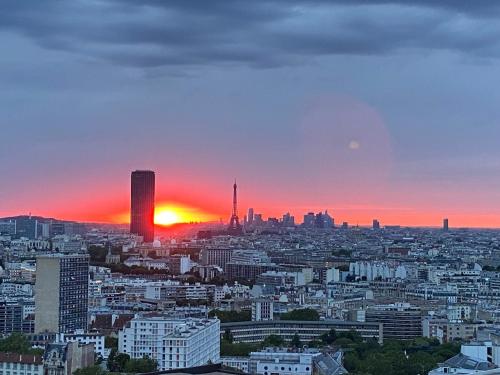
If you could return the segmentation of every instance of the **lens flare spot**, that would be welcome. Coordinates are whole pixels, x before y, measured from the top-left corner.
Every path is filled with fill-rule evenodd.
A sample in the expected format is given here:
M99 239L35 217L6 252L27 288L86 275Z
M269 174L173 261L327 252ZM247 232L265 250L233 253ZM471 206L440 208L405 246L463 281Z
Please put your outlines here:
M349 145L349 149L354 150L358 150L360 147L360 143L358 142L359 141L354 140L350 141Z

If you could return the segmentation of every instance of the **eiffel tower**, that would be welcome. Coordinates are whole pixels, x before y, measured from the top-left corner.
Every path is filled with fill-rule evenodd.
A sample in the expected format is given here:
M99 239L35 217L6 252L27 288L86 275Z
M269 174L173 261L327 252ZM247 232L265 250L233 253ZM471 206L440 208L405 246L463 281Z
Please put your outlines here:
M236 180L233 186L233 206L232 213L229 224L228 229L228 234L233 235L239 235L243 233L241 224L240 224L238 216L237 207L237 187Z

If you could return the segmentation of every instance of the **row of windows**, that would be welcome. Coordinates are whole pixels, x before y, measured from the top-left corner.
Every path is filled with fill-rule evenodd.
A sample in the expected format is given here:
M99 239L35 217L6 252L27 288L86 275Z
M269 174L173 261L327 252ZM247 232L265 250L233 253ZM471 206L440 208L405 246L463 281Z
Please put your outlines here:
M4 363L0 363L0 367L2 367L8 369L22 369L20 370L29 369L35 369L41 365L34 364L30 364L16 363L2 362Z
M281 368L281 371L285 371L285 367L283 365ZM279 367L278 366L274 366L274 370L278 370ZM310 371L310 367L306 367L305 369L306 371ZM294 369L295 372L299 371L299 370L296 366ZM268 370L268 366L264 366L264 370ZM292 371L292 367L288 367L288 371Z

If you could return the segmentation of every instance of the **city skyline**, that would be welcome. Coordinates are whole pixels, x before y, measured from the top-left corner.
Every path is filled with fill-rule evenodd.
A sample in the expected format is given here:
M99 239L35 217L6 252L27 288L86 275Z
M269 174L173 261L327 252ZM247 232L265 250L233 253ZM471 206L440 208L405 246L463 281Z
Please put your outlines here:
M122 221L116 221L111 223L130 225L130 233L143 236L146 242L151 242L154 238L154 227L166 227L178 224L203 223L218 222L224 224L225 220L222 215L218 218L213 215L202 213L191 207L163 203L157 204L155 200L155 183L156 175L154 170L136 170L131 172L130 211L119 216ZM228 231L236 235L240 234L244 225L252 225L254 218L258 216L263 221L278 220L283 224L289 225L284 220L291 220L294 225L302 225L308 226L307 217L312 217L313 223L317 214L314 210L310 209L304 211L297 216L288 210L276 215L267 215L259 211L255 211L254 207L248 207L245 211L252 216L248 221L247 214L242 215L240 224L237 201L237 185L235 180L233 187L232 211L228 222L229 224ZM352 226L371 227L375 229L380 229L381 225L379 218L372 218L370 223L349 222L332 216L330 218L336 222L329 226L343 227L347 225ZM397 225L421 227L439 227L435 225L409 225L402 223L385 223L381 226L392 226ZM447 232L449 225L449 218L442 218L442 228ZM327 209L317 208L319 215L324 214L330 217ZM14 216L38 217L30 212L27 216L20 214ZM69 220L64 218L56 218L60 220ZM479 225L475 228L484 228Z
M0 375L334 375L393 375L500 374L500 89L500 2L485 0L119 0L28 1L3 0L0 15L0 205Z
M195 217L203 221L229 217L232 203L227 198L227 183L237 175L242 187L241 208L253 207L269 217L292 211L298 218L308 211L330 210L343 221L369 225L374 217L387 224L439 226L445 216L457 227L500 227L500 152L496 141L500 136L498 94L495 77L499 75L497 37L500 33L491 14L500 14L499 5L481 2L473 7L462 1L438 3L421 0L410 5L398 0L372 2L274 1L247 6L216 1L212 8L200 2L147 2L142 5L104 0L90 4L86 2L26 5L8 1L0 20L0 40L10 53L0 61L2 140L0 172L5 177L0 188L0 217L28 213L85 221L128 222L127 175L131 170L146 168L159 172L157 203L170 206L183 221ZM102 19L102 13L114 14L110 19Z
M303 224L305 216L319 212L333 212L336 226L341 227L343 223L350 226L373 227L375 221L378 226L391 226L398 225L410 227L448 227L449 217L435 217L435 222L417 222L393 221L383 222L382 218L387 218L382 214L383 210L366 207L362 210L371 210L376 216L338 216L334 213L344 213L357 209L348 208L330 209L319 206L306 208L296 211L289 209L271 214L252 206L244 207L243 211L251 210L256 215L261 215L263 220L272 219L282 219L286 215L290 215L295 219L295 224ZM153 221L155 227L167 227L175 224L206 223L214 222L227 223L231 222L233 215L226 212L220 214L210 213L197 207L163 201L157 202L154 197L156 188L155 183L156 175L154 170L134 170L131 175L133 181L134 175L145 174L152 174L152 194L152 201L145 205L154 205L154 216ZM141 219L137 218L137 223L133 225L133 205L138 203L139 197L134 198L134 183L132 181L128 204L130 209L113 215L108 215L109 220L82 220L77 218L59 217L34 213L14 213L2 217L15 216L39 216L52 217L59 220L82 222L88 222L131 225L131 233L141 234L143 229L136 229L143 225L149 226L149 224L140 224ZM455 227L460 228L490 228L495 229L500 228L495 226L469 225L459 225L460 221ZM232 211L234 214L236 188L236 181L233 187ZM247 218L246 214L241 216L242 223ZM149 241L154 235L147 234L146 237ZM140 189L147 188L142 181ZM415 220L414 213L411 218ZM362 217L364 221L357 220Z

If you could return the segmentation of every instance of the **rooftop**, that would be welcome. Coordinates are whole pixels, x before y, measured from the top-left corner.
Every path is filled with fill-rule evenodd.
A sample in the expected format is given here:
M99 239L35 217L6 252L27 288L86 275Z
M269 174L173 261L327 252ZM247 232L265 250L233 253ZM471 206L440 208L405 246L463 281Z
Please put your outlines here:
M7 353L0 353L0 363L12 363L31 364L35 364L39 365L43 363L42 358L40 355L29 354Z

